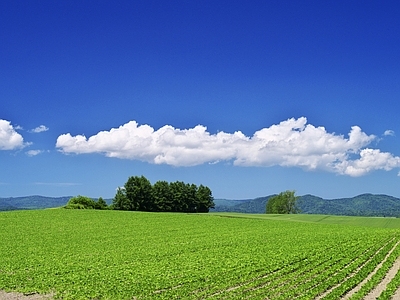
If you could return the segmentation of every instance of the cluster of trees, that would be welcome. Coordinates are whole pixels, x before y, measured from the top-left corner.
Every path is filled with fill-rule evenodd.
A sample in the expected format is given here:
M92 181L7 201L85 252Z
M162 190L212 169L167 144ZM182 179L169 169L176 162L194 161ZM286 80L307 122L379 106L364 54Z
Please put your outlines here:
M108 206L105 200L101 197L96 201L91 198L84 196L82 196L78 195L78 196L70 198L70 199L65 207L65 208L70 209L98 209L102 210L104 209L108 209Z
M179 181L169 183L166 181L159 181L152 185L148 179L143 176L133 176L129 177L123 188L118 188L112 204L113 209L121 210L140 211L165 212L209 212L209 208L214 208L214 199L211 190L206 186L201 185L189 184Z
M266 213L269 214L293 214L300 213L300 209L298 208L296 203L297 201L300 197L299 196L295 196L295 191L291 191L287 190L289 191L282 192L278 195L274 196L270 198L269 199L266 205Z

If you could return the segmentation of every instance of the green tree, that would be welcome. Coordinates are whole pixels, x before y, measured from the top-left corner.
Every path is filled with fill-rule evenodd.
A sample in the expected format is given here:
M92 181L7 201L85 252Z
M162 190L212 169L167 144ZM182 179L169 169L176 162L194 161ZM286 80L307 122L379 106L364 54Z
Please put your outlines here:
M128 200L125 193L125 189L124 188L118 187L116 194L113 199L112 209L119 210L131 210L128 208L130 208Z
M187 212L197 212L198 210L198 205L197 192L198 188L197 185L193 184L186 184L185 191L186 200L187 204Z
M173 207L173 200L171 192L169 183L166 181L157 181L153 186L153 195L155 211L161 211L168 212L172 211Z
M100 196L95 204L95 208L98 209L102 210L107 209L108 209L108 206L105 200L101 197Z
M287 190L288 191L282 192L279 195L273 196L268 200L266 207L266 213L269 214L295 214L300 212L299 208L297 207L296 203L299 197L295 195L295 191L291 191Z
M118 188L117 192L114 198L110 209L123 210L146 211L181 212L208 212L210 208L214 207L213 197L210 189L202 185L198 188L195 184L187 184L181 181L169 183L165 181L158 181L152 186L149 180L142 176L133 176L129 177L123 188Z
M142 211L154 211L154 204L152 192L152 186L150 182L146 177L142 176L131 176L125 184L124 188L125 195L128 201L129 210Z
M65 207L65 208L70 209L95 209L96 207L96 202L92 199L91 198L79 195L78 196L70 198L70 199Z
M186 212L188 209L186 194L186 184L181 181L177 181L175 182L170 183L170 189L172 200L172 211L177 212Z
M204 213L205 212L209 212L209 209L215 207L214 200L211 190L206 186L200 185L197 190L196 196L197 202L197 204L196 211Z

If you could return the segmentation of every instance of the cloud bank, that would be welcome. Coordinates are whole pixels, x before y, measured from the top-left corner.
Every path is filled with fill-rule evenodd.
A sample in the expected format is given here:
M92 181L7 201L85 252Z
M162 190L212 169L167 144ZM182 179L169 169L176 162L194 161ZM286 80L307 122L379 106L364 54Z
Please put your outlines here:
M14 128L9 121L0 119L0 150L12 150L22 148L26 146L26 145L23 140L23 137L15 130L18 128Z
M109 131L103 131L88 138L83 135L73 136L69 133L61 135L57 138L56 147L65 154L101 153L109 157L144 161L156 164L166 164L174 166L192 166L223 161L232 161L235 166L261 166L265 167L274 166L299 167L309 170L322 170L350 176L361 176L376 170L389 170L400 167L400 157L375 149L366 148L377 136L364 134L359 126L352 126L347 137L326 131L325 127L318 127L308 124L305 116L297 119L292 118L275 125L256 131L253 136L245 136L240 130L233 133L219 132L215 134L207 133L207 128L201 125L188 129L177 129L168 125L156 130L148 125L138 125L134 120L117 128L113 128Z

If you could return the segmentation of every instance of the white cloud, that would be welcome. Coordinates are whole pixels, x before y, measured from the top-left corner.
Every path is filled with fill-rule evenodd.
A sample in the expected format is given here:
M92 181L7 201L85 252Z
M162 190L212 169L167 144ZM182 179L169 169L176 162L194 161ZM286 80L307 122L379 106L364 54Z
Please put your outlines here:
M377 150L365 148L377 137L364 133L358 125L352 127L347 137L327 132L324 127L318 127L308 124L305 116L298 119L292 118L275 125L257 131L250 138L239 131L232 133L219 132L215 134L208 133L206 127L199 125L189 129L177 129L168 125L156 130L147 125L138 125L135 120L109 131L103 131L88 138L82 135L73 136L69 133L58 136L56 147L64 153L102 153L109 157L139 160L157 164L166 164L176 166L190 166L221 161L232 161L235 166L272 166L276 165L292 167L299 167L311 170L323 170L351 176L360 176L375 170L389 170L400 167L400 158ZM353 156L359 157L354 160Z
M39 155L40 154L44 152L41 150L30 150L26 152L27 155L32 157L33 156Z
M395 134L396 133L392 130L387 130L384 132L384 136L394 136Z
M31 130L30 132L35 133L39 133L44 132L49 130L49 128L43 125L41 125Z
M25 143L24 144L23 138L17 131L16 133L16 128L13 127L9 121L0 119L0 150L12 150L22 148L29 144Z
M344 161L340 164L336 165L339 173L348 175L353 176L361 176L366 174L374 170L382 170L389 171L396 168L400 167L400 157L394 156L390 153L386 152L382 152L377 149L371 149L367 148L360 151L360 158L355 160L350 160Z

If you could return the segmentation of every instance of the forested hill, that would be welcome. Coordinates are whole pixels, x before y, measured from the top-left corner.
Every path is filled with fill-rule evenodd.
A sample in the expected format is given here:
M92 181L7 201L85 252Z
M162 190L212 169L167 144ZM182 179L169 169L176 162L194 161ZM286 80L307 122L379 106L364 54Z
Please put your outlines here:
M331 199L325 199L311 195L305 195L300 197L298 201L298 205L302 213L309 214L349 215L356 216L381 216L400 217L400 199L398 198L386 195L363 194L351 198ZM271 196L262 197L248 200L236 200L214 199L215 209L210 211L225 212L260 213L265 213L266 203Z
M59 197L47 197L35 195L34 196L18 197L0 198L0 211L12 210L31 209L38 209L51 208L63 206L67 203L71 196Z

